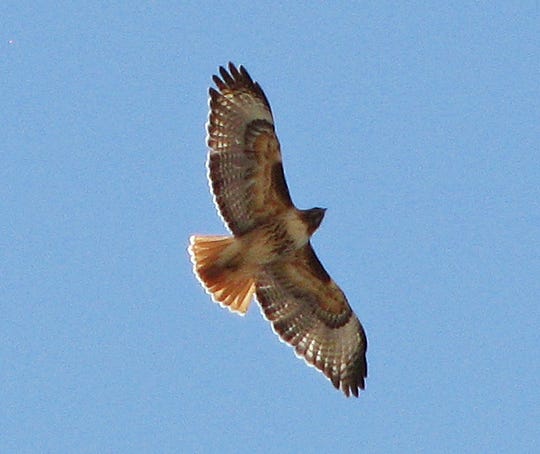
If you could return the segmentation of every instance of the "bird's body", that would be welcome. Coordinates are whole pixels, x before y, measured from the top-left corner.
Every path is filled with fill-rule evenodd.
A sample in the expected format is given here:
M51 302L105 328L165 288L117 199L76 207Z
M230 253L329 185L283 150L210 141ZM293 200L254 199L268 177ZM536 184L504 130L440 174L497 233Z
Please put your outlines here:
M367 370L365 355L367 343L363 328L350 307L343 293L327 273L315 254L309 240L322 221L325 210L321 208L298 210L292 202L284 176L279 142L276 135L270 106L260 86L252 80L246 70L229 64L229 72L220 67L221 78L213 76L218 90L210 89L210 114L208 128L209 157L208 161L209 177L215 202L224 221L234 236L191 236L189 249L197 277L215 301L235 312L245 314L255 294L264 313L281 339L295 348L296 353L325 374L337 388L341 388L346 395L358 395L358 388L363 389Z

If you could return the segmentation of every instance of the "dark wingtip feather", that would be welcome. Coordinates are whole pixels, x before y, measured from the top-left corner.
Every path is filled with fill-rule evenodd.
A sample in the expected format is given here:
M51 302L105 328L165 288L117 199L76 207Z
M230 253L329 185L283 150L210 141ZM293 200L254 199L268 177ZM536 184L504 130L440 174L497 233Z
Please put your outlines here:
M222 66L220 66L219 70L221 77L225 83L225 84L230 86L235 83L233 78L226 69Z
M242 77L252 84L254 83L253 80L248 72L244 66L240 65L239 70ZM257 85L259 84L254 84Z
M213 81L217 87L221 90L223 90L226 86L225 82L218 77L220 76L214 75L213 74L212 79Z
M238 70L235 65L231 62L229 62L229 71L232 76L233 79L238 80L240 75L239 71Z

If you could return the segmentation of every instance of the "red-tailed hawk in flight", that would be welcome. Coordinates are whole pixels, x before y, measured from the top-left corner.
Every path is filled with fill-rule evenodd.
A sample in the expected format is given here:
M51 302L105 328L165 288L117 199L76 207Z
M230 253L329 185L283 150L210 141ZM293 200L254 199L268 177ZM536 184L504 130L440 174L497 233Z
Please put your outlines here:
M319 208L300 210L293 205L284 176L280 148L269 103L259 84L253 81L247 71L230 63L228 71L220 66L220 76L212 77L218 89L210 88L210 109L208 126L208 174L216 206L233 236L191 236L189 249L196 276L215 301L234 312L245 314L255 294L265 316L281 339L293 347L297 355L319 370L339 389L347 395L358 396L359 389L364 389L367 372L366 354L367 340L363 329L342 291L330 277L318 259L310 243L310 238L323 219L325 209Z

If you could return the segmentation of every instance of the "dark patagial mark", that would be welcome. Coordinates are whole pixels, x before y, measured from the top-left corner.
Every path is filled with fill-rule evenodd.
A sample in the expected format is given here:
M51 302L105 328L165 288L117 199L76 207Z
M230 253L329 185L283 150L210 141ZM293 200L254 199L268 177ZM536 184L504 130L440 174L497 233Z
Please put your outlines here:
M272 187L277 195L287 207L292 207L293 205L288 188L285 178L284 173L283 167L281 162L278 162L273 165L271 173Z
M326 283L330 282L331 278L325 269L315 253L309 243L305 246L304 250L306 261L309 267L310 272L316 277L323 282Z

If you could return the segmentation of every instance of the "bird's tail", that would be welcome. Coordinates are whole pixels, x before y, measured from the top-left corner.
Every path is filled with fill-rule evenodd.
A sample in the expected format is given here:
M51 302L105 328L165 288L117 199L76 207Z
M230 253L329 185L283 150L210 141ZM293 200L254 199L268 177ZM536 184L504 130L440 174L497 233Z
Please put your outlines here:
M200 282L216 302L234 312L244 315L250 305L255 289L255 283L252 275L241 264L234 237L222 236L195 236L190 237L190 245L188 249L194 266L194 271Z

